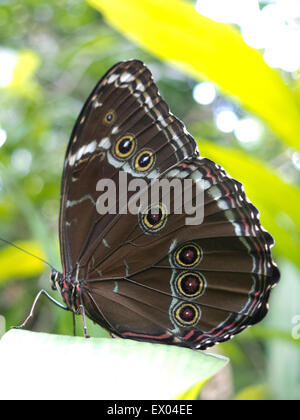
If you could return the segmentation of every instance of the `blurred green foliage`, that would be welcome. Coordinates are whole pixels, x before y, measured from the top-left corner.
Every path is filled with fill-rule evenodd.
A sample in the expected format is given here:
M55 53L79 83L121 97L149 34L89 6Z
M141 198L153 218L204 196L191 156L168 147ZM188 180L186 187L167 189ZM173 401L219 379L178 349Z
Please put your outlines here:
M232 397L247 399L284 398L300 398L300 372L299 341L292 337L293 317L300 313L300 224L299 201L300 173L293 163L294 149L289 145L298 146L300 106L292 89L296 85L290 75L276 73L262 64L258 52L244 47L236 29L234 34L224 25L207 26L211 33L222 31L214 36L218 43L224 30L243 54L243 59L252 63L251 71L241 75L240 88L228 78L230 66L236 65L240 57L231 50L232 44L224 42L222 58L216 52L205 56L206 69L193 61L193 68L186 52L179 66L183 71L174 66L174 50L181 50L170 37L155 32L148 22L134 34L135 25L131 24L130 34L124 22L115 21L114 8L118 1L109 2L110 10L104 9L104 16L82 0L25 1L3 0L0 7L0 60L6 53L15 64L11 80L0 87L0 128L6 131L7 139L0 149L0 236L12 241L31 241L22 246L30 251L43 256L57 268L61 268L58 243L58 224L60 181L65 151L72 127L84 101L98 80L110 66L123 59L139 58L149 65L162 93L173 113L179 116L198 140L200 153L223 165L230 174L244 182L246 192L261 211L262 222L275 237L277 244L273 251L282 272L282 280L271 297L269 317L262 324L252 328L231 341L217 347L231 359L233 381ZM7 327L23 321L37 292L42 288L49 289L49 269L30 257L4 245L0 250L0 314L5 317ZM232 133L221 133L215 125L214 116L215 106L230 105L239 117L248 117L250 109L260 116L259 122L261 129L260 141L254 144L240 143ZM71 315L42 300L35 318L32 329L69 335L72 330ZM194 101L192 93L201 73L219 86L217 99L210 106L201 106ZM152 22L169 19L168 28L176 28L177 38L184 21L175 9L167 16L158 16L154 13L144 16L144 23L151 16ZM251 86L259 88L258 102L268 98L267 113L244 86L251 76ZM89 333L93 336L106 335L96 326L89 322ZM156 42L149 48L151 30L155 39L164 39L164 50ZM139 0L139 6L151 9L151 0ZM272 89L272 80L279 89L277 99ZM123 0L131 12L135 2ZM281 105L271 112L272 102ZM200 41L194 38L196 48L202 47ZM217 73L213 71L217 60L219 68ZM260 67L253 67L253 56ZM0 61L0 82L3 66ZM225 381L225 386L230 389L231 383ZM153 8L158 6L158 1L153 1ZM101 1L93 0L100 7Z

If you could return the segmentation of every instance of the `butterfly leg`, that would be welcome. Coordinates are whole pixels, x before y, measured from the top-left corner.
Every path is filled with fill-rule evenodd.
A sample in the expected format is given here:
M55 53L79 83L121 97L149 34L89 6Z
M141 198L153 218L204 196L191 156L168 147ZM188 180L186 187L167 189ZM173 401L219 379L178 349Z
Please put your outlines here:
M76 313L72 312L73 320L73 335L75 338L76 334Z
M81 314L82 318L83 325L84 337L88 339L89 338L91 337L87 335L87 333L86 319L84 307L83 305L80 305L78 309L79 309Z
M25 320L20 326L15 326L11 328L17 329L21 329L25 328L29 321L33 318L36 305L41 295L45 295L50 301L60 308L65 310L69 310L69 309L57 301L48 294L45 290L41 290L37 295L34 301L29 314L27 318Z

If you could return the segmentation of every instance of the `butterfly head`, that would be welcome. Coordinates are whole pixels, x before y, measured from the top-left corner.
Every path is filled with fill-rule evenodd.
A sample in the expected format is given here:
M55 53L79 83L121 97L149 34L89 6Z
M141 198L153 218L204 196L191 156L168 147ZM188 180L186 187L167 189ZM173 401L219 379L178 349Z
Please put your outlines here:
M59 282L62 278L62 277L61 273L60 273L54 269L51 270L50 279L50 283L52 290L57 290L59 287Z
M69 274L65 276L61 273L54 269L52 269L50 276L50 283L52 290L57 290L61 296L68 309L76 313L80 304L80 286L76 280L75 282Z

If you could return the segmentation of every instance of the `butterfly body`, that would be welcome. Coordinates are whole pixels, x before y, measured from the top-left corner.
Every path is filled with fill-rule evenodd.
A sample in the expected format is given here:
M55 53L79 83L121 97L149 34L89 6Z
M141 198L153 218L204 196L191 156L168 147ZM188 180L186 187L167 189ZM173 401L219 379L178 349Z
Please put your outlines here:
M222 167L200 155L195 141L182 122L173 115L159 93L150 72L144 64L136 60L130 60L116 65L101 79L87 100L74 127L67 150L62 180L60 220L60 238L63 273L52 271L51 286L59 291L68 309L74 313L85 312L92 320L110 331L114 336L202 349L226 340L262 319L267 314L267 304L271 288L279 281L279 272L271 257L272 237L260 225L258 211L246 197L242 184L230 177ZM128 212L129 204L134 202L134 190L123 185L124 178L131 185L142 185L148 197L154 181L173 182L174 193L170 200L174 210L169 211L164 204L167 195L164 191L159 199L144 207L140 204L135 215ZM179 209L176 199L185 196L181 187L186 180L191 181L189 204L202 197L203 222L196 224L187 224L187 209ZM113 183L116 193L114 201L107 196L107 214L99 214L98 207L105 193L101 188L102 180L108 180L107 185Z

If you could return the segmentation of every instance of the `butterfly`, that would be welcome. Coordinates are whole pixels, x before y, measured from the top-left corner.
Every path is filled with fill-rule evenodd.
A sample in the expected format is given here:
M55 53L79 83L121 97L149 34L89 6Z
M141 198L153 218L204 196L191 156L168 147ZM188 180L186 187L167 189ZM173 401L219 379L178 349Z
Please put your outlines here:
M261 226L258 211L246 196L242 184L234 179L219 165L200 155L196 142L179 119L172 114L160 94L149 69L140 60L128 60L116 64L102 77L86 101L73 129L66 153L62 178L59 227L60 243L63 272L52 270L50 281L53 289L59 292L64 302L63 308L74 314L82 314L86 336L85 316L106 329L115 337L182 346L202 350L215 344L228 340L248 327L262 320L267 312L270 292L279 280L279 271L272 259L271 248L274 243L272 236ZM101 214L97 211L97 202L105 192L98 189L96 184L103 179L111 180L121 194L119 201L125 193L119 176L122 171L130 180L137 179L144 180L149 189L153 180L192 180L192 184L202 181L204 214L202 223L193 226L185 223L187 214L166 211L160 200L136 215L120 211ZM193 189L193 200L198 190Z

